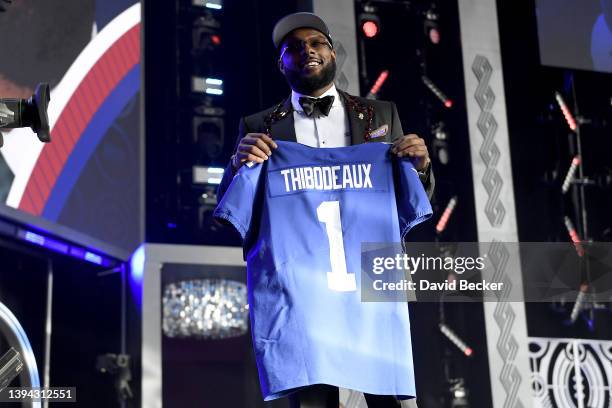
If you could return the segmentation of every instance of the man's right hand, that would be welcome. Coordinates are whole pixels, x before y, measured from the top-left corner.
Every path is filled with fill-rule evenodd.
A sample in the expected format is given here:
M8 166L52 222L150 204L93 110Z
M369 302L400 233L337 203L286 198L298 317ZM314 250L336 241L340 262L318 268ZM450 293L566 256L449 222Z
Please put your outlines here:
M272 153L272 149L276 149L278 146L269 135L261 133L247 133L240 141L236 152L232 157L232 166L235 172L246 162L252 161L253 162L262 163L269 158Z

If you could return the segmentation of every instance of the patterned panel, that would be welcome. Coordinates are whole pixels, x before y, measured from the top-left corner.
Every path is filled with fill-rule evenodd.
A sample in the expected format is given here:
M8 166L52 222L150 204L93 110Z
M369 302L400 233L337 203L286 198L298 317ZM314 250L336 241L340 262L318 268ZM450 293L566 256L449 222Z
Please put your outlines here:
M610 408L612 404L612 387L610 383L612 379L612 341L606 341L571 339L529 338L529 345L530 366L532 371L531 382L535 408Z

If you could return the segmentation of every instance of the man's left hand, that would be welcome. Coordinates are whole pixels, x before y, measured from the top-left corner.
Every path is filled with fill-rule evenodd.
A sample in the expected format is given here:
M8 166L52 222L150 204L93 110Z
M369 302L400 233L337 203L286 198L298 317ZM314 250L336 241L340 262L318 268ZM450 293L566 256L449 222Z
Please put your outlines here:
M399 157L409 157L418 171L421 171L427 168L430 162L428 150L424 140L415 134L409 134L395 140L391 149L391 152L395 153Z

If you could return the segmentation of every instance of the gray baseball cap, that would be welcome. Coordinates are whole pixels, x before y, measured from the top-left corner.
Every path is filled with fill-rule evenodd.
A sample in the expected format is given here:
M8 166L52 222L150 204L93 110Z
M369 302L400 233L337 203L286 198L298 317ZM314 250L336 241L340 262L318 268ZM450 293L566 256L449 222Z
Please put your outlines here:
M276 24L273 30L273 42L276 48L278 49L286 35L287 35L292 31L299 28L312 28L324 34L330 42L333 45L329 29L323 20L319 17L312 13L306 12L298 12L286 16L280 19Z

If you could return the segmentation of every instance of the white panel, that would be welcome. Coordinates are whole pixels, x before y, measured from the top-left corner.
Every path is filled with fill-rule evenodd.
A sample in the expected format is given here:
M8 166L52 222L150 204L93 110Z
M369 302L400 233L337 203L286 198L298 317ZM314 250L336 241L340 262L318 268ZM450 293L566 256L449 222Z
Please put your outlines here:
M529 338L530 344L530 364L532 372L531 378L532 392L534 399L533 408L562 407L577 407L604 408L609 406L609 399L612 392L612 341L607 341L583 339L561 339L539 338Z
M487 255L495 263L491 276L483 276L486 280L503 281L510 292L500 295L501 302L486 302L484 307L493 407L532 407L529 385L528 344L524 304L516 302L503 302L503 300L522 292L523 287L520 273L514 273L510 282L508 270L520 271L520 254L503 243L518 241L504 90L496 7L496 0L459 0L459 5L464 71L478 234L479 242L497 242L488 248Z
M360 95L359 87L358 66L354 4L354 0L313 0L313 12L324 20L329 27L337 54L337 64L338 70L335 82L338 88L354 95Z

